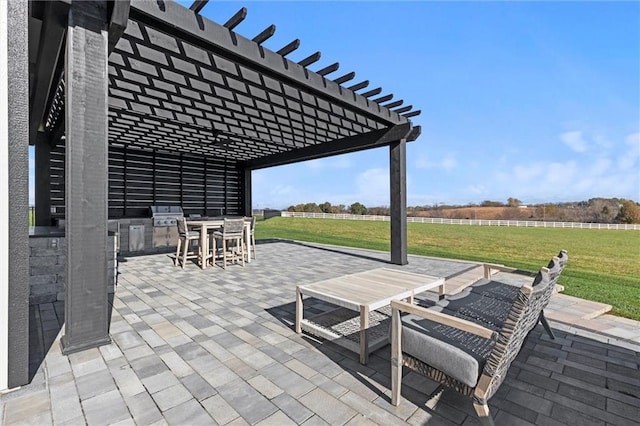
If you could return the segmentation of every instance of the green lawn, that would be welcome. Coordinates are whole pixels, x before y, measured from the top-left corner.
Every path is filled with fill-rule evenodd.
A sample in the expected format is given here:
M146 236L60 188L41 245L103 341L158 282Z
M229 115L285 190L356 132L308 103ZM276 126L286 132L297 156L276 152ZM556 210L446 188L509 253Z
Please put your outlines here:
M500 227L426 224L408 223L408 252L412 254L498 263L530 270L537 270L562 248L569 252L569 263L558 282L566 287L564 293L582 298L609 304L613 306L612 314L640 320L640 231ZM280 238L389 251L389 222L379 222L320 219L286 218L277 217L257 223L256 238Z

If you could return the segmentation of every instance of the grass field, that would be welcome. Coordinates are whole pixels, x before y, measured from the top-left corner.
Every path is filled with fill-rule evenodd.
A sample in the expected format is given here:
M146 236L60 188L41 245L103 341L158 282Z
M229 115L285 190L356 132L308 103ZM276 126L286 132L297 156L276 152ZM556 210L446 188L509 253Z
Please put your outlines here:
M562 248L569 252L569 262L559 281L565 288L565 294L613 305L612 314L640 320L640 232L636 231L542 228L491 227L408 223L408 250L410 254L498 263L534 271L538 269ZM276 217L268 220L259 222L256 227L256 238L280 238L389 251L389 222L380 222Z

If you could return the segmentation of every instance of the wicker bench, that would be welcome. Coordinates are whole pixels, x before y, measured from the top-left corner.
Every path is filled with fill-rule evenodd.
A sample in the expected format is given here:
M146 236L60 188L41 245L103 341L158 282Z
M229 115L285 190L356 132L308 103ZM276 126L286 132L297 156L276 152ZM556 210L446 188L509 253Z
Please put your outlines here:
M406 366L472 399L476 412L483 423L493 425L493 420L489 412L488 401L498 389L528 334L542 317L543 309L548 303L560 273L566 262L566 252L561 252L564 260L554 257L547 267L543 267L530 283L513 289L502 289L496 284L489 285L490 281L466 290L460 295L442 301L429 309L399 301L392 301L391 354L392 380L392 403L398 406L401 392L402 366ZM494 289L493 294L503 297L488 297L487 292ZM401 317L401 311L408 314Z
M533 280L537 274L529 271L493 264L484 264L484 277L462 291L439 302L433 309L454 316L472 321L498 332L507 315L512 304L517 298L520 286L496 280L493 274L494 270L527 277ZM568 253L563 249L559 254L550 261L547 267L553 275L551 279L556 283L568 260ZM556 339L544 315L544 311L550 300L555 286L551 286L548 293L544 295L539 319L551 339ZM558 268L554 270L554 259L557 259Z

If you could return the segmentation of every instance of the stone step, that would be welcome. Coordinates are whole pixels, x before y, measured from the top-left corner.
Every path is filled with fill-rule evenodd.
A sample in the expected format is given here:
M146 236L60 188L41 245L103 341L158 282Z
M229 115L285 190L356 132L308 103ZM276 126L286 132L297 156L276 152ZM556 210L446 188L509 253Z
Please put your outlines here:
M589 320L600 316L610 311L612 307L606 304L590 301L562 294L561 293L565 287L561 285L557 285L554 294L551 300L545 311L545 316L550 320L560 322L566 324L578 325L582 321ZM445 295L451 295L456 294L477 281L483 278L484 270L481 264L476 267L446 279L445 284ZM494 276L496 280L514 285L530 284L532 278L525 275L498 272Z
M460 274L447 278L445 282L445 295L450 295L455 294L461 291L465 288L482 278L484 273L484 269L482 265L480 265L472 269L466 271Z
M561 294L554 294L550 301L549 305L545 309L545 315L547 319L567 324L575 324L581 321L596 318L608 312L612 309L611 305L590 301L567 295Z

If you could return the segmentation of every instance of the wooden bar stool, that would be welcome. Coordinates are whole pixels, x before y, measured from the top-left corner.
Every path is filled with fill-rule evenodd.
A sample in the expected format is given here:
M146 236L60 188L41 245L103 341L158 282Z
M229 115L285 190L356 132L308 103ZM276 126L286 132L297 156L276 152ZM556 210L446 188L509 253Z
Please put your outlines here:
M197 252L193 250L189 251L191 242L196 241L200 239L200 233L196 231L189 231L187 226L185 217L177 217L177 225L179 237L177 247L176 256L174 262L174 266L177 266L180 262L182 265L182 269L184 269L187 259L197 258L201 255L199 253L200 247Z

